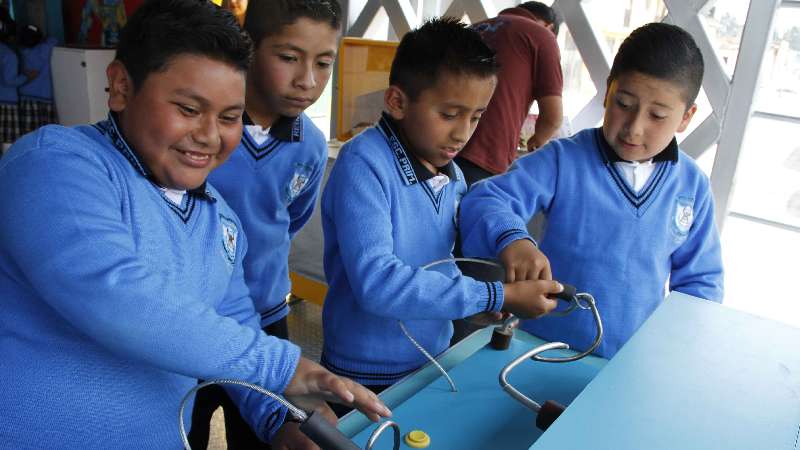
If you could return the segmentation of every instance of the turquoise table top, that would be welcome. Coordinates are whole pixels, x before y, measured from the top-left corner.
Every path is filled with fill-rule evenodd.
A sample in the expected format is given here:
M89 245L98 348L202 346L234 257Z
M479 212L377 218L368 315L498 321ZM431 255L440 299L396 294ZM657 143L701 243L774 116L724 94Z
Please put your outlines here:
M517 329L509 350L499 351L487 346L493 328L487 328L475 333L446 352L439 360L456 383L459 392L452 392L447 382L433 366L427 366L383 392L381 397L393 411L393 420L400 426L403 434L415 429L422 430L430 436L432 449L526 449L542 434L535 426L536 415L504 392L497 381L502 368L516 357L545 342ZM600 370L607 361L594 357L589 357L573 363L549 363L526 361L511 372L510 381L518 389L539 403L551 399L567 405ZM368 421L360 413L354 412L340 420L340 430L362 448L377 425ZM391 449L393 443L392 432L389 428L382 435L374 449ZM563 351L554 351L547 354L553 356ZM400 448L411 448L403 444Z

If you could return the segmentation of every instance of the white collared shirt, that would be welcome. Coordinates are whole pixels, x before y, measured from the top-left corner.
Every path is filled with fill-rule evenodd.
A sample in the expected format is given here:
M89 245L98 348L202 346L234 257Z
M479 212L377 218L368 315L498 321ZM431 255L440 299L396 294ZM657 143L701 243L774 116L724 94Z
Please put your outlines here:
M182 202L183 197L186 193L186 190L181 190L161 187L160 188L165 195L169 201L178 206L180 206Z
M626 180L637 194L647 182L656 166L652 159L643 162L631 161L621 161L615 162L616 167L622 172Z
M436 195L450 182L450 178L444 174L438 174L427 180L427 182L434 192Z
M264 128L256 124L251 125L246 125L245 127L248 133L256 143L259 146L265 142L269 136L270 127Z

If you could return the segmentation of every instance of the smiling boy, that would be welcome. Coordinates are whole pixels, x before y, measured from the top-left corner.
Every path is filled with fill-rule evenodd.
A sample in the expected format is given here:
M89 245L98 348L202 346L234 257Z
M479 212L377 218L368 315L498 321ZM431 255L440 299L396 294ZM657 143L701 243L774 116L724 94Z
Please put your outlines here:
M553 277L594 295L605 327L604 339L595 353L610 359L663 300L666 288L717 302L722 300L723 274L718 233L714 221L714 207L708 179L691 158L680 150L674 135L686 129L696 110L695 100L703 78L703 58L691 35L677 26L652 22L634 31L621 45L608 78L603 125L551 143L535 153L518 160L508 173L477 183L462 203L461 215L465 254L498 256L517 278L536 278L549 268L534 267L541 254L528 238L525 224L537 212L544 211L548 224L539 247L549 260ZM586 349L594 337L591 315L572 314L567 318L545 318L525 322L521 327L547 340L567 342L572 348Z
M107 67L110 115L106 121L77 127L46 126L20 139L0 162L0 210L4 218L0 237L0 375L4 384L0 397L3 446L20 449L64 448L97 449L182 449L175 414L184 394L201 379L230 378L248 381L287 395L335 395L344 402L357 404L374 419L388 413L371 392L301 357L298 347L262 332L244 281L242 262L247 245L238 217L206 179L210 171L223 162L240 142L246 73L251 56L251 45L230 14L210 3L193 0L149 0L140 7L122 30L115 60ZM229 391L259 436L269 440L287 411L256 392Z
M249 2L243 26L255 43L254 61L247 75L243 134L241 141L227 162L211 173L209 180L220 192L240 218L250 247L244 261L245 279L260 317L260 326L270 335L288 339L286 295L290 292L288 256L292 239L311 217L327 162L327 144L323 134L303 111L318 99L330 78L336 54L341 22L341 9L336 0L260 0ZM190 437L193 448L206 448L209 431L208 425L213 411L221 405L225 413L226 432L229 450L250 449L266 446L252 432L221 388L213 387L201 392L195 405L194 424Z
M561 286L553 281L526 281L518 283L482 282L461 275L451 266L446 274L420 268L429 262L452 257L457 225L456 209L466 189L461 170L451 161L469 139L489 101L496 83L494 53L484 44L478 34L455 19L435 19L406 34L399 45L390 73L390 86L384 94L385 113L377 125L356 136L342 148L322 196L322 217L325 240L324 265L329 288L323 308L324 345L321 364L335 373L349 376L378 392L428 362L402 333L398 321L402 320L412 335L430 354L437 355L447 348L452 332L451 320L485 312L509 311L522 317L537 317L556 306L545 295L561 291Z

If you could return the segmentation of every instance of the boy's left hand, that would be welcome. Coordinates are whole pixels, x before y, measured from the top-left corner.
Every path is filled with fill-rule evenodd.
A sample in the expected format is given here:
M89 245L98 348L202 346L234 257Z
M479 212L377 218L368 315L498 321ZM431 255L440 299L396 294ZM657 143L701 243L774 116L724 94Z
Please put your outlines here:
M503 249L499 256L501 262L505 268L506 272L506 282L511 283L516 281L531 280L552 280L552 274L549 261L545 255L528 239L521 239L513 242Z

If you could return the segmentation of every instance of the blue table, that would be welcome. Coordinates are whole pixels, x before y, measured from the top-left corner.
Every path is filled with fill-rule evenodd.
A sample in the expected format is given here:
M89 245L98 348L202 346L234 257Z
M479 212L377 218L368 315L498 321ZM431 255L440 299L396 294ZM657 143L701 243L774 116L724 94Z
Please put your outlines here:
M800 329L744 313L713 303L676 293L669 297L531 449L538 450L562 449L667 450L716 449L737 450L800 450Z
M731 449L800 450L800 330L678 293L673 293L610 362L591 357L570 364L552 364L527 361L512 372L511 383L540 404L549 398L570 406L544 435L534 427L534 414L502 392L496 379L502 367L518 355L543 342L518 330L509 350L499 351L486 347L492 329L481 330L444 354L440 360L456 382L460 392L450 393L448 385L433 367L427 366L381 394L404 433L419 428L431 436L431 449L611 449L615 450L706 449ZM358 413L353 413L340 420L340 429L362 448L375 426ZM392 432L387 429L375 449L392 449Z

